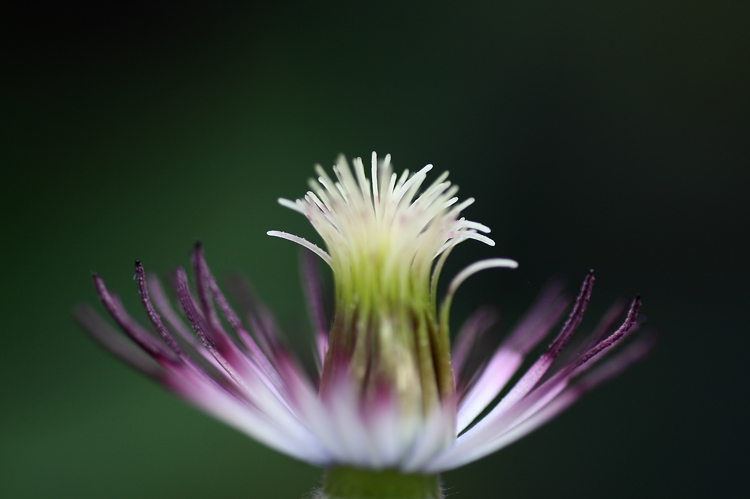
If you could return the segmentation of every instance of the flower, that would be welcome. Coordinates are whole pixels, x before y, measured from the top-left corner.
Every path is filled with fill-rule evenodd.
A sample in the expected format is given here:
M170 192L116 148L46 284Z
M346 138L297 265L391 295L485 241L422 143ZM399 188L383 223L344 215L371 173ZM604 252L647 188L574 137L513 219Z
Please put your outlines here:
M360 158L350 167L342 156L334 167L335 181L319 165L305 197L294 201L279 199L280 204L306 216L323 240L327 251L300 237L275 230L267 234L300 243L332 267L335 289L335 313L332 321L326 321L321 282L312 256L306 252L303 266L306 296L314 325L319 376L313 380L281 339L274 319L262 303L250 296L246 312L252 334L233 310L211 274L199 243L191 254L196 288L191 292L186 272L178 267L173 283L183 318L174 310L161 284L136 261L134 278L153 332L137 324L97 274L93 276L95 288L107 312L129 339L119 335L87 305L77 309L76 316L85 329L108 350L200 409L262 443L292 457L328 469L324 497L349 497L352 483L373 482L360 487L392 487L376 498L394 496L393 487L431 489L408 497L439 497L436 474L481 458L517 440L555 417L589 390L644 356L652 342L643 335L603 363L599 362L638 328L639 297L627 308L617 303L574 353L561 355L588 306L595 277L589 272L560 331L547 348L493 407L494 402L522 365L525 356L545 338L571 303L557 282L546 286L534 306L488 356L472 350L492 328L492 314L483 308L467 321L451 347L448 328L450 304L457 289L470 275L487 268L518 266L513 260L497 258L476 262L457 274L437 308L438 279L445 260L456 245L470 239L494 246L486 226L459 217L474 199L459 202L445 172L425 189L421 189L431 164L411 175L393 173L389 155L380 161L373 152L370 178Z

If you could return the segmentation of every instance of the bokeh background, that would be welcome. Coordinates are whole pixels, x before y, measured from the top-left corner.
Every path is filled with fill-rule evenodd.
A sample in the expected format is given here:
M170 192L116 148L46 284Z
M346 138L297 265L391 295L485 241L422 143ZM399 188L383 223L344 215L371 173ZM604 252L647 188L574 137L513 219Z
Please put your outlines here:
M492 227L496 248L467 243L453 254L446 276L479 257L508 256L521 262L518 271L491 271L475 277L460 292L453 316L457 321L480 303L500 306L506 331L551 275L566 275L573 290L591 266L599 276L585 330L615 298L642 293L649 325L660 331L660 342L653 356L595 392L543 429L489 458L443 475L451 497L736 497L748 495L748 339L750 182L750 3L737 1L431 2L248 3L242 7L201 3L92 5L70 1L56 7L30 2L2 13L0 86L2 320L0 327L0 496L7 498L205 498L299 498L318 482L319 470L278 455L197 412L107 355L74 325L69 311L77 301L96 302L89 273L97 270L133 310L138 306L131 262L139 257L149 269L164 272L188 262L189 247L200 238L216 274L245 273L278 315L292 342L308 352L309 331L297 276L297 247L264 234L276 228L315 238L302 218L276 205L276 198L302 195L315 162L330 166L339 152L368 158L372 150L392 154L395 167L448 169L464 195L478 198L466 215Z

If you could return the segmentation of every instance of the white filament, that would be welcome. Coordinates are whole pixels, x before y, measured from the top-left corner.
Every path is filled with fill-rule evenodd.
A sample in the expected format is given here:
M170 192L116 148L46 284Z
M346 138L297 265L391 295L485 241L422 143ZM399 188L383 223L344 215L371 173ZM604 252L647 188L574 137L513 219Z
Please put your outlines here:
M515 261L510 259L500 258L494 258L492 259L480 260L468 266L458 273L451 282L448 288L447 295L453 295L461 284L469 277L474 274L483 270L493 268L517 268L519 264Z
M267 235L284 239L294 242L312 251L319 256L330 266L331 264L331 258L328 253L316 245L305 239L295 235L280 231L268 231Z
M351 169L342 155L333 168L335 182L319 164L315 168L318 178L309 181L310 189L304 198L294 201L279 198L280 205L305 215L325 242L330 254L306 239L279 231L269 231L269 235L289 240L311 250L332 266L338 261L342 261L343 268L348 268L349 264L377 253L383 256L383 277L406 270L405 266L421 266L437 257L447 249L467 239L473 239L492 246L495 241L480 233L487 233L491 230L484 225L458 218L460 212L473 203L473 197L458 203L457 188L447 181L448 172L443 173L428 187L418 194L432 165L428 165L411 175L407 169L399 177L392 171L390 154L380 161L373 151L369 180L361 158L356 158Z

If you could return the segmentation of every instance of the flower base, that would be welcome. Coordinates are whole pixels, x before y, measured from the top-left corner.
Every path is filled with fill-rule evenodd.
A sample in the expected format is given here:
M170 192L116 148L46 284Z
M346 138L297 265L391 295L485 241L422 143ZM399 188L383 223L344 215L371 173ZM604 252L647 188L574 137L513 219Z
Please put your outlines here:
M325 471L323 487L314 494L313 499L444 499L438 475L410 474L404 474L391 470L374 471L342 466Z

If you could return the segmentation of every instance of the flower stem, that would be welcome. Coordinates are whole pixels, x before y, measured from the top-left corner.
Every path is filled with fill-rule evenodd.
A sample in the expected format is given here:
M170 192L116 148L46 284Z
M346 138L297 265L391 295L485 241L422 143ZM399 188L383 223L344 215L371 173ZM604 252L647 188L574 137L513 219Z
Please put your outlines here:
M403 474L393 470L365 470L344 466L329 469L325 472L323 487L314 494L313 499L444 499L438 475L408 474Z

